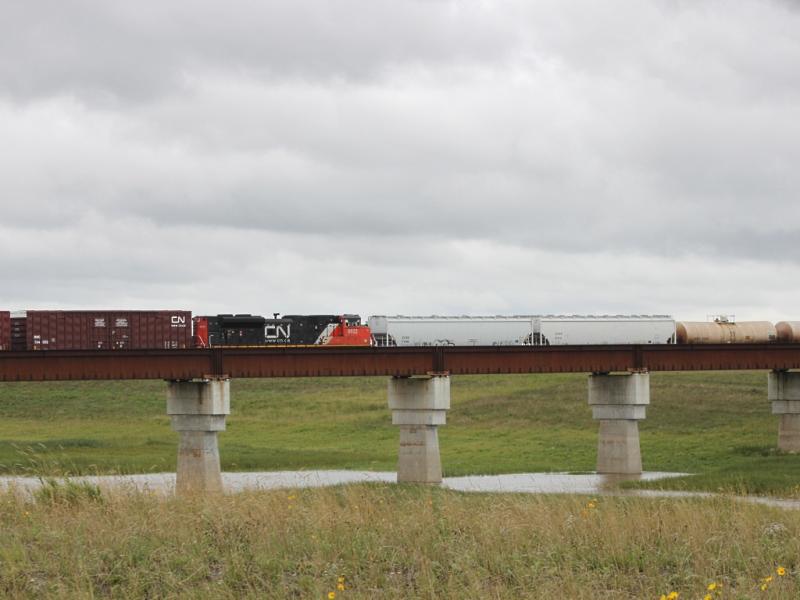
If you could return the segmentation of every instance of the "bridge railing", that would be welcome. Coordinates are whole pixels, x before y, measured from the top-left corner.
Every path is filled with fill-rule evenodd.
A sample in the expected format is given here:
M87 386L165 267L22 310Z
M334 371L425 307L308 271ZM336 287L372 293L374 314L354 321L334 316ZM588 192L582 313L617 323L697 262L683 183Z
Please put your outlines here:
M232 348L175 350L120 350L0 352L0 381L153 379L184 380L204 378L366 376L405 376L450 373L454 375L575 372L596 373L650 371L723 370L777 370L800 369L800 344L743 344L739 345L614 345L534 347L524 346L429 347L389 348L384 347Z

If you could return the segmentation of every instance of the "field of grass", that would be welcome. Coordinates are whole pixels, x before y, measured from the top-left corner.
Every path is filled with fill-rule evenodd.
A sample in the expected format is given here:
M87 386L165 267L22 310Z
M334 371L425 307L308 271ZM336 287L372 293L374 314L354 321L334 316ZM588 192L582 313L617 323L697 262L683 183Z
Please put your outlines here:
M0 598L328 598L332 592L337 600L377 598L654 598L677 592L680 598L800 598L800 512L752 505L729 499L661 499L505 494L465 494L425 486L358 485L319 489L254 492L204 498L174 498L129 491L101 491L87 484L47 484L34 497L10 492L0 494ZM651 485L800 497L800 456L776 453L777 418L770 414L764 373L652 374L651 405L641 427L642 456L646 470L683 471L694 475ZM0 472L44 474L170 471L175 467L177 436L168 426L163 381L0 385ZM233 380L232 413L219 441L224 470L262 470L332 468L393 470L399 437L386 406L386 381L380 378ZM454 377L448 424L439 431L445 475L542 471L591 471L594 467L597 426L586 403L586 377L581 375Z
M336 600L383 598L476 598L655 599L675 591L684 599L800 598L800 512L750 505L721 497L711 500L481 494L463 494L423 486L363 485L324 489L253 492L213 498L161 498L141 493L104 493L74 485L48 488L36 501L9 493L0 495L0 595L4 598L328 598L333 591Z
M688 472L692 476L648 485L652 486L800 496L800 457L776 452L778 418L770 414L765 372L652 373L651 402L646 420L640 423L642 456L645 470ZM26 474L141 472L172 471L175 467L177 439L166 416L164 382L134 382L18 383L0 385L0 472ZM387 409L385 378L321 378L305 379L235 380L231 383L232 408L227 431L219 435L223 470L269 470L326 468L393 470L396 462L398 433ZM445 476L541 471L591 472L595 465L597 425L587 404L586 375L454 376L452 383L452 406L447 425L439 429Z

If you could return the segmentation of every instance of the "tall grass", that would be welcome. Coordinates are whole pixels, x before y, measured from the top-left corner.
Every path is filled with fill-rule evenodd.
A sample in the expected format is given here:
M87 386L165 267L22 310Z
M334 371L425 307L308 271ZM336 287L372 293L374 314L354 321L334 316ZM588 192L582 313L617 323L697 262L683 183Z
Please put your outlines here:
M461 494L433 488L374 485L361 485L336 488L245 493L223 497L178 499L133 492L97 493L93 488L51 491L35 499L11 492L0 496L0 596L12 598L92 598L324 598L332 591L338 600L365 598L655 598L675 590L683 598L702 598L711 582L719 585L724 598L795 598L800 596L800 513L724 500L605 498L479 494ZM775 573L779 566L787 569L783 577ZM336 590L342 577L344 590Z

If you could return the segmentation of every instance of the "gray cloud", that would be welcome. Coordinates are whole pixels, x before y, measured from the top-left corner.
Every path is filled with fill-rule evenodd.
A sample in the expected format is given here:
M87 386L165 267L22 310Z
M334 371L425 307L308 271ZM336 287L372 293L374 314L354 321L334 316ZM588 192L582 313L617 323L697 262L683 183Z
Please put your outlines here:
M480 2L414 1L400 3L384 0L370 2L301 0L289 3L242 0L225 4L176 0L150 5L136 5L120 1L78 0L66 3L53 0L38 3L10 2L5 9L0 47L5 57L0 72L10 93L19 98L73 93L94 100L146 101L163 94L181 92L186 76L211 71L231 72L261 79L288 77L313 80L364 79L376 77L392 65L414 63L494 62L510 52L516 40L503 25L506 19L500 7L491 7ZM11 56L25 56L24 63Z
M792 311L785 283L799 274L800 170L800 14L791 4L774 2L542 2L301 2L169 3L147 6L119 2L7 3L0 25L0 190L3 289L0 303L78 305L94 301L94 287L110 302L163 303L171 298L225 311L229 296L300 310L325 310L324 302L354 304L370 311L473 312L646 311L703 313L728 304L731 312Z

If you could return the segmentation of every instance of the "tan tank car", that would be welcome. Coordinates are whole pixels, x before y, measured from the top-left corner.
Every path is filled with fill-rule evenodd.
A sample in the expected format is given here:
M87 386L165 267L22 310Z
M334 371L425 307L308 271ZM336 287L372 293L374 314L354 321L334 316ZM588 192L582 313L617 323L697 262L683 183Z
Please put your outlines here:
M778 341L790 343L795 342L800 342L800 321L783 321L776 323L776 328Z
M760 343L773 342L778 339L776 328L772 323L765 321L745 321L739 322L717 321L709 322L677 322L676 327L677 343L682 344L717 344L740 343ZM800 335L800 327L794 330Z

